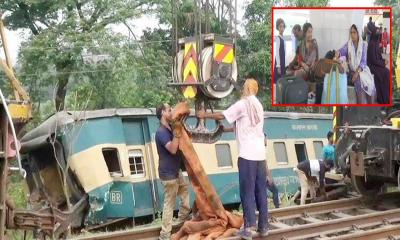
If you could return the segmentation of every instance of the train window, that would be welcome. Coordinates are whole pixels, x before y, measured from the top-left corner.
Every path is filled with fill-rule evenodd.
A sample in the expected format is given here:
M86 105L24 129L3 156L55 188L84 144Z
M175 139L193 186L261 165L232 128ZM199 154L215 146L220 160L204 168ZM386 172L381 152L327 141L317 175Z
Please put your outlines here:
M298 162L307 161L308 159L307 153L306 146L304 142L296 142L295 145L296 157L297 155Z
M118 149L114 148L103 148L102 151L107 167L111 176L121 176L122 174L119 158Z
M230 145L228 144L215 144L216 153L217 159L218 167L232 167L232 158L231 154Z
M273 148L274 146L274 151L277 163L280 164L287 164L288 162L288 158L285 143L283 142L275 142Z
M315 158L318 159L322 158L322 156L323 142L321 141L313 141L314 150L315 154Z
M129 163L131 175L135 177L144 177L145 175L144 164L144 160L143 155L141 150L132 150L128 152L129 158Z

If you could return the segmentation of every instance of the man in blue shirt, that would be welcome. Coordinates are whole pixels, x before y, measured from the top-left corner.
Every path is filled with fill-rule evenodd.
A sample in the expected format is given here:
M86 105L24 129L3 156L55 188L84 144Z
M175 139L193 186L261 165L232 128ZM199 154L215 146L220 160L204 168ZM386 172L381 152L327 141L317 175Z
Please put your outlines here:
M162 226L159 238L161 240L170 239L172 227L173 213L176 201L176 197L179 196L181 201L178 215L179 221L183 221L187 219L190 211L189 201L188 184L184 179L180 168L182 164L182 159L178 153L177 155L179 143L179 136L174 136L170 125L169 124L172 119L171 107L167 104L161 104L156 110L157 117L160 121L160 126L155 135L155 139L159 160L159 164L158 171L161 182L164 187L164 204L162 216Z
M295 24L297 25L294 25L292 29L292 33L295 39L295 42L293 48L294 53L296 53L296 51L301 42L303 38L303 33L300 25L299 24Z
M325 160L330 160L335 162L335 146L333 140L333 135L334 135L332 131L329 131L327 135L328 143L328 145L325 145L323 148L323 154L322 159Z

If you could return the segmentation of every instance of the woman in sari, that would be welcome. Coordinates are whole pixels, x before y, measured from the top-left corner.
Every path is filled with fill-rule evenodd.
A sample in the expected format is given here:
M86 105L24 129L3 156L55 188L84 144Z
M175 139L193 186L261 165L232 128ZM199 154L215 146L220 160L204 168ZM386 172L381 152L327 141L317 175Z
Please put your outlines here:
M310 71L318 59L318 48L317 41L312 37L313 28L310 23L305 23L303 26L303 39L300 44L296 51L296 56L294 60L290 63L286 74L293 75L300 77L307 81L310 77Z
M379 47L379 33L375 26L372 30L370 43L368 44L367 59L367 64L370 69L371 73L374 74L374 81L376 89L377 101L380 104L390 104L390 74L389 69L385 66L388 64L388 60L383 59L381 51Z
M355 90L358 104L370 104L375 103L376 90L375 88L374 79L367 64L367 43L361 40L357 27L353 24L350 29L350 38L348 42L344 46L338 50L340 57L345 56L349 67L349 74L351 81L354 85Z

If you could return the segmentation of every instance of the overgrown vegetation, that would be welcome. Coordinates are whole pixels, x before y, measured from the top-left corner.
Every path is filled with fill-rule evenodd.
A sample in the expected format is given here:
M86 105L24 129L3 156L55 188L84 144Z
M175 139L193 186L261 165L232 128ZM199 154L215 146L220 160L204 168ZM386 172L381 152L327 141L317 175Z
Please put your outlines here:
M11 176L10 181L8 188L8 193L9 195L13 201L17 209L26 209L27 207L27 193L26 189L25 182L20 175L15 174ZM32 232L28 231L25 233L22 231L12 230L7 232L7 234L10 238L11 239L24 239L24 238L24 234L26 234L26 238L25 239L28 240L33 239L32 234Z
M87 109L95 109L121 107L153 107L162 102L169 102L174 104L182 95L166 85L171 80L172 52L172 12L170 0L96 0L82 1L78 0L56 1L5 0L0 3L0 8L4 13L4 19L7 27L12 30L24 29L29 33L27 39L23 42L18 56L17 75L27 89L34 105L33 120L30 127L34 127L57 110L71 109L74 96L78 95L78 102L82 103L87 100L87 93L93 91ZM275 5L273 1L253 0L246 7L243 19L245 34L237 36L237 53L239 64L239 79L243 80L248 75L255 77L260 83L260 96L266 110L283 111L330 111L313 108L272 108L270 98L271 28L271 7ZM179 0L177 6L178 38L193 34L194 26L195 5L193 0ZM207 1L210 5L210 31L223 35L229 34L228 13L217 11L217 1ZM134 35L132 21L146 15L151 15L157 18L160 24L158 28L145 30L141 37ZM286 4L297 6L319 6L327 4L327 0L304 1L300 0L289 0ZM235 94L217 104L218 109L226 107L239 96ZM129 36L123 35L113 30L117 25L129 32ZM2 83L6 82L2 74Z

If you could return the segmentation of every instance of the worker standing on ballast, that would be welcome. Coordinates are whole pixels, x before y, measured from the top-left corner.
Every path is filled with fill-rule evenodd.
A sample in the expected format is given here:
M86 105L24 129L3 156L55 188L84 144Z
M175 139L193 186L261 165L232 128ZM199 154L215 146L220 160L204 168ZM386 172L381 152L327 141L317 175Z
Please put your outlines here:
M182 159L178 153L179 143L179 136L174 134L170 125L172 118L171 107L167 104L164 103L156 109L156 113L157 117L160 121L160 126L156 133L155 138L159 160L159 165L158 170L160 179L164 189L164 203L162 217L162 225L159 240L169 240L171 236L173 213L175 208L176 198L178 195L181 201L178 217L178 221L183 222L188 219L190 210L189 199L189 191L188 193L189 186L183 177L181 169L182 163Z
M263 128L264 124L264 114L262 105L256 96L258 89L258 82L254 79L247 79L244 84L242 91L242 98L226 110L222 112L208 113L201 111L197 112L197 117L201 119L208 118L220 120L226 119L230 124L234 124L234 128L239 150L238 166L239 172L239 183L240 195L243 208L244 227L237 235L244 239L252 239L253 232L257 229L260 235L264 236L268 235L268 216L266 182L266 160L264 136ZM256 219L256 207L259 211L258 225Z

